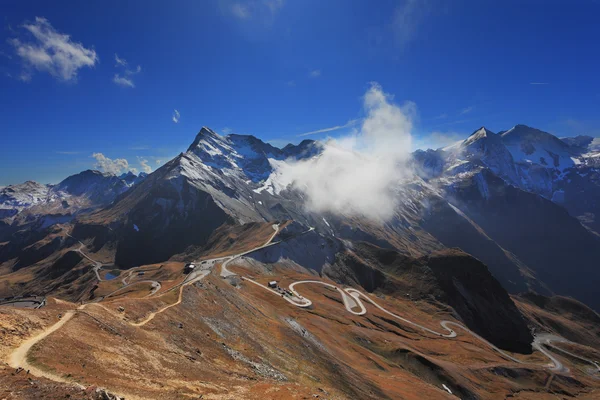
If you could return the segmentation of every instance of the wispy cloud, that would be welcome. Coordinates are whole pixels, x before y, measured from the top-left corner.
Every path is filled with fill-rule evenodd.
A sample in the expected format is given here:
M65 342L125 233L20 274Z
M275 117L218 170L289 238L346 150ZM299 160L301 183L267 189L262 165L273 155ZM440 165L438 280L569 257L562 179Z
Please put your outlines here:
M124 59L119 58L119 57L115 52L115 60L116 64L115 65L116 67L120 66L127 67L128 64L126 60Z
M299 134L298 133L297 137L301 137L311 135L329 132L344 129L352 126L355 125L361 121L359 119L355 119L349 121L345 124L316 130Z
M224 127L221 131L222 134L225 135L225 136L230 134L234 132L233 131L232 129L228 127Z
M117 175L130 169L129 164L127 160L122 158L120 159L111 159L107 157L102 153L93 153L92 156L96 161L94 167L102 171Z
M531 82L528 84L533 85L549 85L549 83L545 82Z
M143 145L141 146L135 146L128 148L131 150L138 151L145 150L149 150L150 148L149 146Z
M236 17L240 19L248 19L251 15L247 5L246 5L239 3L235 3L230 6L231 13Z
M263 0L263 4L265 4L267 8L272 12L270 13L275 13L279 11L283 6L284 4L284 0Z
M313 78L317 78L321 76L321 70L319 69L314 69L316 70L311 70L309 74L309 77Z
M127 60L123 58L120 58L115 52L115 67L122 69L122 73L116 73L113 78L113 82L121 86L134 88L135 84L133 80L133 77L141 72L141 66L139 65L134 69L130 69Z
M429 133L415 139L413 145L415 149L436 149L448 146L464 139L469 135L464 133L451 131L449 132L434 131L434 132Z
M180 114L178 110L176 109L175 109L172 115L172 121L177 124L180 120Z
M438 120L442 119L446 119L448 116L448 114L447 113L443 113L439 115L434 117L434 119Z
M467 107L462 109L460 113L462 115L470 113L475 109L475 106L469 106Z
M401 0L393 11L391 26L392 32L396 46L403 50L413 40L419 27L425 18L429 10L429 6L428 1L422 0Z
M58 154L67 155L73 155L80 154L80 152L78 151L57 151L54 153Z
M289 80L291 81L286 82L286 85L290 87L294 87L296 86L296 82L293 80Z
M476 118L461 118L463 119L454 120L441 123L435 125L434 127L439 127L452 125L456 125L464 123L471 122L476 120Z
M135 85L132 79L122 76L118 75L120 74L115 74L113 78L113 82L121 86L134 88L136 86Z
M70 35L61 33L54 29L48 20L42 17L36 17L34 22L21 25L29 33L28 37L17 37L9 40L23 64L23 70L20 75L20 79L27 81L31 80L34 71L46 72L59 80L73 82L77 80L79 69L86 67L93 67L99 60L95 50L84 47L81 43L72 41Z
M229 14L240 20L261 19L275 16L284 5L284 0L251 0L247 1L225 0L220 1Z

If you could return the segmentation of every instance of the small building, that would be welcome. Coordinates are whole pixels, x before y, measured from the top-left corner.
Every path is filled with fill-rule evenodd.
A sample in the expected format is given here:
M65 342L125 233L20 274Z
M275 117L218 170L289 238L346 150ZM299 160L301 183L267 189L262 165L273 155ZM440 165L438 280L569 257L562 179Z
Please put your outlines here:
M272 288L276 288L277 286L277 281L270 281L268 284L269 287Z
M184 273L188 274L194 271L195 269L195 265L191 263L189 263L185 265L184 269Z

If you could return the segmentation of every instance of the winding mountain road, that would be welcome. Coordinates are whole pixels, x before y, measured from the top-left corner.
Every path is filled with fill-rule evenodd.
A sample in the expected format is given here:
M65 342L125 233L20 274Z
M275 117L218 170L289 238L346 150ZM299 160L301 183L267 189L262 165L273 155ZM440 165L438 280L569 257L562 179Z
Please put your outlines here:
M40 333L22 342L13 352L9 354L8 363L11 367L16 368L20 367L29 371L34 376L47 378L56 382L76 384L83 388L81 385L54 373L50 372L44 371L29 364L27 360L28 354L32 347L65 325L79 311L83 310L86 306L93 305L99 306L107 311L112 312L102 305L98 303L88 303L80 306L76 309L67 311L57 323L45 329ZM184 286L192 284L206 277L211 271L212 266L218 261L223 260L231 261L251 252L267 247L278 232L278 225L273 224L274 233L265 244L245 252L236 255L205 260L199 264L209 265L209 269L202 269L194 271L186 276L182 282L165 292L163 295L175 289L179 288L179 292L178 299L175 303L167 305L156 311L151 313L143 320L136 323L126 322L133 326L138 327L144 326L151 321L158 315L173 307L179 305L182 301ZM94 271L99 281L103 281L100 277L98 271L103 264L96 261L85 254L82 249L86 246L78 240L81 246L76 251L80 252L84 257L94 263L95 267ZM128 284L104 297L107 297L132 285L140 283L159 283L151 295L160 289L160 282L145 280L147 281L139 281ZM130 277L131 273L121 281L126 284L126 279ZM68 235L76 240L73 236Z
M405 323L418 328L437 337L454 338L458 335L451 327L458 328L471 335L494 350L507 359L520 364L528 364L508 354L474 332L462 325L452 321L442 320L440 324L444 331L438 332L394 313L384 308L367 295L353 288L342 288L330 283L314 280L306 280L294 282L289 285L289 291L292 295L274 290L248 277L240 277L245 281L252 283L280 297L297 307L306 308L313 304L311 300L302 296L296 289L297 285L308 284L319 284L337 290L347 311L354 315L361 316L366 314L367 310L361 299L367 301L383 312ZM43 371L28 363L27 358L29 352L33 346L61 328L79 311L91 304L112 312L102 305L97 303L88 303L66 312L58 322L23 342L9 355L8 364L14 368L22 367L35 376L42 377L58 382L74 384L73 381L48 371ZM126 322L135 327L143 326L165 311L180 304L182 300L184 286L192 284L206 277L217 262L223 260L220 276L225 277L237 275L227 269L228 264L242 256L261 249L280 243L272 241L279 231L279 224L271 225L275 231L265 244L245 252L230 256L216 258L202 261L199 265L206 265L209 269L201 269L194 271L186 276L181 283L161 294L161 296L179 287L179 293L177 301L149 314L144 320L136 323ZM569 372L568 368L563 365L560 360L546 348L549 347L590 364L600 373L600 367L598 363L583 357L579 356L557 347L554 343L571 343L566 339L548 334L540 334L535 337L532 347L542 353L550 360L552 364L544 366L554 372L563 373ZM79 242L81 246L78 250L83 256L95 264L95 273L101 282L98 271L103 265L83 253L83 243ZM127 284L113 293L134 284L153 281L141 281ZM312 228L302 234L314 230ZM124 284L127 278L123 278Z
M460 329L474 337L497 352L506 359L521 364L528 364L507 353L466 327L456 322L445 320L440 321L440 325L446 332L439 332L429 328L389 311L377 303L370 297L354 288L341 288L331 283L313 280L306 280L294 282L289 285L289 290L294 296L286 296L285 294L264 285L248 277L242 276L243 280L258 286L280 297L297 307L306 308L312 306L312 301L302 296L295 290L296 286L303 284L319 284L337 290L347 311L355 315L364 315L368 312L360 298L364 299L383 312L409 325L413 326L437 337L450 338L457 338L457 333L452 327ZM546 356L552 362L547 366L552 372L563 373L568 373L569 369L554 355L545 346L551 347L570 355L590 364L600 372L600 365L594 361L567 352L557 347L552 343L570 343L569 341L559 336L548 334L541 334L534 337L532 347ZM263 248L281 243L281 241L271 242L279 230L279 225L274 225L275 232L266 244L252 250L233 256L228 257L221 267L221 276L225 277L237 275L227 269L228 264L241 256ZM304 233L311 232L315 228L311 228ZM356 307L360 311L355 311Z
M94 264L93 271L100 282L104 281L105 280L100 277L99 270L105 265L95 260L94 260L85 253L84 254L83 250L86 246L84 243L69 234L66 236L70 237L80 243L80 247L74 250L75 251L81 254L82 256L90 261Z
M236 274L232 272L227 269L228 264L236 259L245 255L264 248L280 243L281 242L272 242L273 238L278 234L279 230L279 224L273 224L272 227L275 231L264 245L258 247L242 253L235 255L226 257L226 259L223 263L221 267L221 277L235 276Z
M286 301L298 307L305 308L312 305L312 301L298 293L295 287L302 284L318 284L335 289L340 293L346 310L355 315L364 315L367 311L361 300L364 299L383 312L405 323L418 328L432 335L445 338L456 338L458 333L450 326L460 329L474 337L507 359L520 364L531 364L513 357L468 328L458 323L446 320L440 321L441 326L446 332L438 332L408 319L391 312L380 305L367 295L353 288L342 289L335 285L325 282L313 280L296 281L289 285L289 290L294 296L282 296ZM553 343L572 343L559 336L548 334L535 335L532 347L540 352L550 360L551 364L545 366L553 372L560 373L568 373L569 369L554 355L546 347L551 347L555 349L592 365L596 371L600 373L600 365L596 362L569 352L558 347ZM246 281L250 282L281 297L281 293L274 290L247 277L241 277ZM354 307L358 307L361 311L355 311ZM354 301L349 301L350 297Z

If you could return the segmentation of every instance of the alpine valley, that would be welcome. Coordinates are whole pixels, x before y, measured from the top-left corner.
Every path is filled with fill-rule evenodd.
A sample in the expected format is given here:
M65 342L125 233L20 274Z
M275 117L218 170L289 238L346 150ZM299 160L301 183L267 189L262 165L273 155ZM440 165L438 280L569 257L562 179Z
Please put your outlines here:
M252 136L231 134L224 137L203 126L187 150L151 173L114 175L88 169L52 186L31 181L0 188L0 328L0 390L2 398L62 398L347 399L496 398L598 398L600 394L600 312L600 139L586 136L563 138L521 124L497 134L483 127L450 147L414 151L405 165L410 177L389 188L396 202L392 217L381 223L352 212L317 212L309 206L307 193L284 173L286 167L320 159L327 144L308 140L278 148Z

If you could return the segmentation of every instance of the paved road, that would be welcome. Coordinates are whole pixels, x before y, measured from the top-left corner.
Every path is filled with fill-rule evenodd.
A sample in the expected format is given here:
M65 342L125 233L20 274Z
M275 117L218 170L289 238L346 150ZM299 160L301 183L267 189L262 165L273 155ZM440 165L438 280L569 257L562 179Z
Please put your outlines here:
M440 326L444 329L443 333L436 331L401 316L393 313L378 304L369 296L353 288L347 288L343 289L333 284L314 280L307 280L295 282L289 285L289 290L293 295L287 296L248 277L241 276L241 278L270 292L298 307L305 308L312 306L312 301L299 294L294 288L299 284L320 284L334 289L339 292L346 310L355 315L364 315L367 311L361 300L361 297L383 312L405 323L418 328L432 335L445 338L454 338L458 335L452 327L460 329L474 337L494 350L507 359L520 364L526 363L505 352L476 333L464 326L455 322L446 320L440 321ZM546 347L551 347L589 363L600 372L600 365L593 361L567 352L557 347L552 343L570 343L565 339L554 335L542 334L535 336L532 347L546 356L552 363L547 367L554 372L566 373L570 370L562 364L560 360L551 353ZM279 225L273 225L275 232L266 244L255 249L236 255L227 257L221 268L221 277L237 275L227 269L227 265L239 257L249 253L263 248L281 243L281 241L271 242L279 230ZM311 228L302 234L315 230ZM355 312L355 308L360 309Z
M274 242L272 242L273 238L279 233L279 224L273 224L272 227L275 231L268 241L263 245L245 252L236 255L220 258L225 260L221 267L221 277L235 276L237 274L227 269L228 264L240 257L262 249L282 243L282 242L298 236L306 234L314 230L316 228L311 227L307 230L293 236L289 238Z
M227 257L226 258L221 267L221 277L225 277L232 276L237 275L227 269L228 264L234 260L242 256L264 248L280 243L278 242L272 242L273 238L276 236L279 231L279 224L273 224L272 227L275 231L268 241L263 245L248 251L235 255Z
M86 248L85 244L69 234L66 235L74 239L78 242L80 243L80 247L74 250L79 253L85 258L92 262L94 265L93 270L99 282L104 281L100 276L99 271L103 266L104 264L97 261L93 259L83 252L83 248Z
M340 293L346 310L355 315L364 315L367 311L361 300L361 298L369 302L374 306L383 312L403 322L420 329L435 336L447 338L456 338L457 332L450 327L458 328L471 335L497 352L502 356L507 359L520 364L529 364L516 358L505 352L476 333L464 326L455 322L446 320L440 321L441 326L445 332L438 332L401 316L391 312L378 304L370 297L363 293L353 288L348 288L342 289L335 285L326 282L311 280L293 282L289 285L289 289L293 296L282 296L286 301L298 307L305 308L311 306L312 302L298 293L295 287L302 284L318 284L335 289ZM550 360L551 364L545 366L552 371L559 373L568 373L569 369L563 365L561 361L546 348L551 347L581 360L590 364L600 373L600 365L594 361L568 352L558 347L553 343L570 343L569 341L559 336L548 334L541 334L535 336L532 346L534 349L538 350ZM246 281L250 282L281 297L281 293L274 290L247 277L241 277ZM353 310L358 307L359 311Z
M33 375L39 377L45 377L56 382L69 383L73 382L61 376L48 371L44 371L33 366L27 362L27 355L33 346L54 332L58 330L71 319L77 311L83 310L86 306L91 305L99 306L110 312L112 312L100 304L94 303L90 303L79 306L76 310L67 311L57 323L47 328L37 335L26 340L9 355L9 365L14 368L22 367ZM162 294L165 294L174 289L179 288L179 294L177 302L166 306L156 311L151 313L143 320L137 323L129 323L133 326L139 327L143 326L152 320L161 313L181 303L184 287L204 278L208 275L217 261L226 260L231 261L241 256L268 246L278 231L278 225L273 225L275 232L266 244L246 252L241 253L233 256L216 258L202 261L199 265L204 265L209 268L197 270L191 273L179 284ZM80 252L83 256L95 264L94 271L99 281L102 281L99 275L98 271L102 266L102 264L92 259L83 252L84 244L79 241L81 247L75 251ZM122 290L132 284L129 284L117 290ZM134 284L141 283L145 281L133 282ZM154 292L160 289L160 285ZM126 277L122 282L126 282Z

